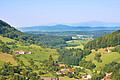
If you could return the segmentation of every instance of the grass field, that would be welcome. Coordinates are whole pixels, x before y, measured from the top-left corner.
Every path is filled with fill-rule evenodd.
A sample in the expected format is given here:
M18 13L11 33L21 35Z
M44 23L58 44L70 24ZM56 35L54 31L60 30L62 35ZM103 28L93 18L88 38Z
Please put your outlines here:
M7 38L8 37L4 37L0 36L0 38L4 43L8 42L12 42L10 41L14 42L15 40Z
M88 42L90 40L73 40L65 42L68 44L74 45L78 45L74 47L66 47L67 49L74 48L79 48L83 49L84 44Z
M63 76L65 77L59 77L60 80L87 80L85 79L80 79L70 78L67 76Z
M114 61L119 61L120 59L120 54L118 52L114 52L108 53L106 51L107 54L104 55L102 53L104 53L105 51L105 49L100 49L97 51L92 50L92 53L89 55L85 57L87 58L84 58L88 61L91 60L92 62L96 64L97 68L102 67L104 67L105 64L108 64ZM99 53L99 52L102 54L101 58L102 60L102 62L97 62L95 59L94 61L95 54Z
M4 63L4 61L0 60L0 68L2 68L2 66Z
M33 54L24 54L19 56L18 58L23 61L25 65L29 65L29 63L27 59L29 59L31 58L35 60L42 60L47 59L48 60L49 59L49 55L52 55L54 60L57 60L58 58L58 51L57 53L56 49L44 48L41 47L33 44L26 46L21 45L21 44L18 40L17 43L14 44L18 47L14 48L13 49L13 45L8 45L6 46L10 47L11 51L15 50L13 51L22 50L25 52L30 52ZM1 37L0 35L0 38L4 43L8 42L12 42L10 41L14 42L15 40L4 37ZM9 59L8 61L3 59L3 58L0 58L4 61L5 61L9 62ZM1 54L1 56L5 56L4 59L6 56L2 54ZM12 60L11 63L15 64L17 63L14 63ZM26 56L27 58L26 60L25 58ZM10 58L11 60L10 56L8 59Z
M9 62L14 65L17 65L17 61L15 61L12 57L12 55L4 53L0 53L0 60L5 62Z

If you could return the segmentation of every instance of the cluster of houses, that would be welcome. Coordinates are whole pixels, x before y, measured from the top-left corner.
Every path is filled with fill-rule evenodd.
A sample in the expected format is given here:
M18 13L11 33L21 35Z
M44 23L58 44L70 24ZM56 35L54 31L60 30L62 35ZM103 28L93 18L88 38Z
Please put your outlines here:
M59 78L55 78L49 77L41 77L41 79L46 80L61 80Z
M88 40L92 40L93 39L88 37L85 35L77 35L71 38L76 39ZM91 37L95 36L93 35L91 35Z
M26 53L22 50L18 51L13 51L14 54L31 54L31 52Z
M64 67L64 69L60 69L57 73L56 71L56 74L62 74L60 73L65 74L67 73L65 72L70 72L72 74L76 73L75 72L75 70L73 69L66 69L65 64L59 64L54 66L59 67Z
M55 73L58 74L62 74L60 73L65 74L68 72L71 72L69 73L74 74L75 72L75 70L73 69L61 69L57 72Z
M63 64L54 65L57 67L64 67L64 69L61 69L57 72L56 73L57 75L62 74L66 74L68 72L72 73L70 74L75 74L75 70L73 69L66 69L65 65ZM83 80L84 79L88 79L88 80L92 78L93 75L91 74L87 75L82 75Z
M86 79L90 80L91 79L93 75L91 74L87 75L82 75L83 80L84 79Z
M111 79L110 78L110 77L112 73L113 72L109 73L106 73L106 77L105 75L104 80L113 80Z

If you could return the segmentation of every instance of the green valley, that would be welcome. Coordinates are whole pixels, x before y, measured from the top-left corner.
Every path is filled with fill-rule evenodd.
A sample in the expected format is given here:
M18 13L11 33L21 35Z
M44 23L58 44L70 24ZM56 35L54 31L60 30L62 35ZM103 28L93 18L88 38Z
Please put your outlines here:
M108 34L96 39L94 39L90 36L89 38L85 38L83 39L80 34L76 34L81 38L77 39L74 39L70 36L63 36L39 34L27 33L23 33L20 31L11 26L5 22L1 20L0 23L0 32L1 30L0 37L0 80L37 80L48 79L53 78L51 79L72 80L79 80L87 79L96 80L100 80L106 77L106 74L110 74L111 78L116 80L120 77L115 75L118 74L119 76L120 55L119 36L120 32L119 30L114 32L110 34ZM85 34L84 37L86 37ZM114 69L116 68L117 70Z

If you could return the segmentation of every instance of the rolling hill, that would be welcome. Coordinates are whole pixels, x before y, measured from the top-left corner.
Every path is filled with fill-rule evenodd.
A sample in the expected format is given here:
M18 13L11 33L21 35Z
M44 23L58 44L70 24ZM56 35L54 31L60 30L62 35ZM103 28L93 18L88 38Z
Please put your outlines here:
M71 26L59 24L58 25L48 26L38 26L26 27L16 28L19 29L19 30L24 32L31 31L36 31L49 32L63 31L89 31L102 30L116 30L120 29L120 27L113 27L101 26L97 27L87 26L80 26L74 27L76 26Z
M112 47L119 45L120 45L120 30L118 30L110 34L105 35L99 38L95 39L91 41L90 41L84 45L84 49L92 49L99 48L97 49L101 48Z

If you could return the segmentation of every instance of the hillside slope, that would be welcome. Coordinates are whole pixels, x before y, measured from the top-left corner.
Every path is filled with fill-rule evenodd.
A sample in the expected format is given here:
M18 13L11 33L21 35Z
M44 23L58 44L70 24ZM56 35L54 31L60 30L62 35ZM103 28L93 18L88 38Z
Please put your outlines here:
M29 35L27 35L18 30L11 26L7 23L1 20L0 21L0 35L4 37L5 37L19 41L23 43L37 44L38 46L38 44L41 45L38 43L42 43L41 42L36 40L36 39Z
M84 49L92 49L99 48L97 49L101 48L112 47L118 45L120 45L120 30L118 30L110 34L105 35L99 38L93 40L89 42L84 45Z
M14 65L17 65L17 61L12 58L12 55L5 53L1 53L0 51L0 60L8 63L9 62Z
M89 61L93 61L91 62L95 63L97 69L98 67L98 69L104 67L106 63L107 64L108 64L114 61L115 62L119 62L120 58L120 54L117 52L111 52L109 53L105 50L108 49L112 49L115 47L109 47L105 48L104 49L102 48L97 50L99 51L96 51L93 49L91 54L85 57L85 60ZM99 58L103 61L101 62L97 62L99 61L95 60L95 55L101 53L101 57Z

